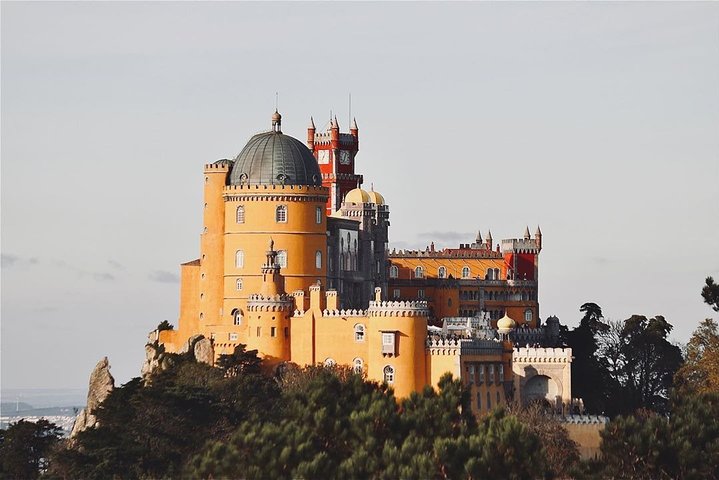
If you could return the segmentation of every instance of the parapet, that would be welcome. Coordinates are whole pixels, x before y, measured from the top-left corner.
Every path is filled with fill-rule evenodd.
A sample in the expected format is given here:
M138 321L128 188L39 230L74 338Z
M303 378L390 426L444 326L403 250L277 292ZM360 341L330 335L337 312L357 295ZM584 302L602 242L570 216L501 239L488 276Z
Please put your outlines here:
M536 239L503 239L501 243L501 248L503 253L530 253L539 254L540 247Z
M408 317L412 316L423 317L427 317L429 313L427 301L422 300L420 301L370 301L367 312L368 316L381 317Z
M367 317L367 310L348 309L336 310L338 309L325 309L322 313L322 317Z
M270 296L266 296L258 294L254 294L249 297L247 305L248 311L254 312L271 311L292 311L294 306L295 301L293 295L281 294Z
M523 347L521 348L515 348L512 355L513 362L530 363L571 363L572 359L572 348L545 348Z

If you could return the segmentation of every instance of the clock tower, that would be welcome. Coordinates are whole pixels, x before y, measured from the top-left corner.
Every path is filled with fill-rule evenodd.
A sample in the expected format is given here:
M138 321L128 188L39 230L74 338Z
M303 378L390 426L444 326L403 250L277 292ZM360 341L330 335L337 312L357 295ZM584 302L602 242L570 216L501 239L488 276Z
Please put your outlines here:
M355 120L353 120L349 133L340 133L337 118L335 117L330 120L327 130L323 132L316 132L312 117L308 129L307 144L318 162L322 178L322 185L329 188L330 193L325 214L330 215L338 210L346 193L362 184L363 176L355 173L355 158L359 149L358 128Z

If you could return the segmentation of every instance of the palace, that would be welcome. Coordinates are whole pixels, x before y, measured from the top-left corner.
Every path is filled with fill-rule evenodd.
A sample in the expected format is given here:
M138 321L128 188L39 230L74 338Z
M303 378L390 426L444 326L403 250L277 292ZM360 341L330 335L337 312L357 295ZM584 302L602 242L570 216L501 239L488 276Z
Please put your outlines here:
M180 310L177 329L152 331L150 338L172 353L186 349L199 334L210 341L213 356L231 353L239 343L258 351L270 367L289 361L301 365L346 364L373 380L391 384L400 399L437 382L448 371L471 388L474 412L481 413L514 397L523 401L542 397L561 410L571 403L571 349L558 347L559 326L556 317L540 322L538 299L538 258L543 245L539 227L532 239L528 227L522 238L503 240L495 247L490 233L458 248L436 250L433 243L424 250L388 251L389 207L381 193L360 189L364 177L354 172L359 148L359 130L354 120L348 133L342 133L335 117L321 133L311 120L306 145L281 131L281 115L275 111L270 130L253 136L234 160L223 159L204 166L204 216L199 258L181 265Z

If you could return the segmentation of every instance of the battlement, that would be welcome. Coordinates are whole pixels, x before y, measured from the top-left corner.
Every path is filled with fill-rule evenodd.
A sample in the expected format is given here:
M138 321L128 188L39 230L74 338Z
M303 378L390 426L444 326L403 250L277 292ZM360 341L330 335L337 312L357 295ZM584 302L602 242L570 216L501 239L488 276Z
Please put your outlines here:
M369 316L380 317L407 317L412 316L425 317L429 314L427 301L421 300L417 301L370 301L367 313Z
M259 294L251 294L248 300L247 307L249 312L276 311L291 311L294 306L295 301L293 295L279 294L271 296L266 296Z
M348 309L344 309L340 310L334 309L333 310L325 309L322 313L322 317L367 317L367 310Z
M228 172L232 167L234 163L232 160L223 159L213 163L204 165L204 169L205 173L224 173Z
M503 253L531 253L538 254L541 247L536 239L503 239L501 242L501 248Z
M571 363L572 359L572 348L546 348L524 347L519 348L515 348L513 352L513 362L530 363Z
M240 185L226 185L223 190L225 193L242 192L257 192L262 193L266 191L292 191L308 193L325 194L329 194L329 190L328 187L307 185L288 185L274 184L270 185L264 184L242 184Z
M389 255L390 258L395 257L399 258L402 257L422 257L443 259L468 258L480 259L495 258L503 258L500 252L487 249L452 249L434 250L433 246L428 246L423 250L401 249L399 250L393 249Z

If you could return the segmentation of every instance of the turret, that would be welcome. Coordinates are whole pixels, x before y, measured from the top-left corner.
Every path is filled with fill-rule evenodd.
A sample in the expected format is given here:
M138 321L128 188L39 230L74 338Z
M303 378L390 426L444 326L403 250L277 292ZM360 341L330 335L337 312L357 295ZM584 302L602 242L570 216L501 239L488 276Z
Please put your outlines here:
M493 241L492 237L491 230L488 230L488 233L486 239L487 244L487 248L490 250L492 250L493 246Z
M336 116L331 120L330 127L330 135L331 145L333 149L339 148L339 140L340 136L339 129L339 125Z
M307 142L308 148L314 152L314 142L316 129L312 116L310 119L310 123L307 130Z
M540 250L541 252L542 244L542 234L539 226L538 224L535 234L536 242L538 250Z
M528 226L527 226L525 230L524 237L525 240L529 240L531 237L530 232Z
M266 253L266 263L261 268L263 279L261 294L266 297L274 296L280 294L284 294L284 281L280 274L280 267L276 262L277 253L274 249L274 242L271 238L269 246L269 249Z
M358 128L355 117L354 117L351 125L350 128L350 134L357 139L358 139Z

